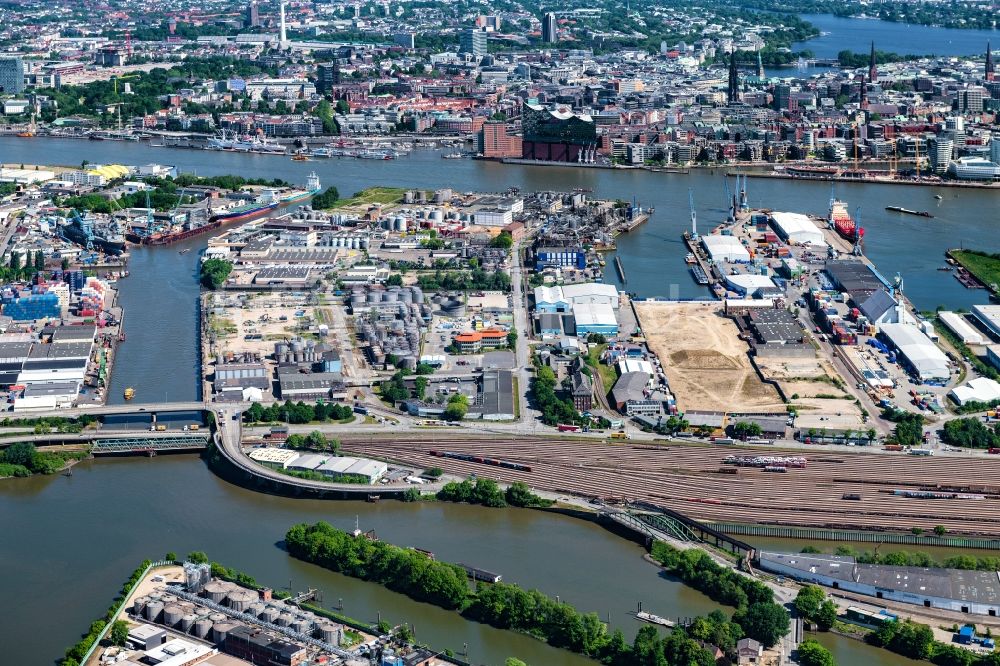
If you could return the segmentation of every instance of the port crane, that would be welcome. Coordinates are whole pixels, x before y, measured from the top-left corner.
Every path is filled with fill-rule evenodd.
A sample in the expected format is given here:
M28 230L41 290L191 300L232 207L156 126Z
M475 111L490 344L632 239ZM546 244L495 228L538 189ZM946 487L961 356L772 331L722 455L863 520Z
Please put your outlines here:
M689 203L690 215L692 230L692 238L697 239L699 238L697 230L697 222L696 213L693 201L693 190L689 187Z

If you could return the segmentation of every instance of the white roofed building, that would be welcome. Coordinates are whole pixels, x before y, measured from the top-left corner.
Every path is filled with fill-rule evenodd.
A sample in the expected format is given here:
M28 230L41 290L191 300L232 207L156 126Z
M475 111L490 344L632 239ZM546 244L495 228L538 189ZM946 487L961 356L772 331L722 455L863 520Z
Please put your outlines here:
M902 323L891 323L882 326L880 336L893 347L897 350L901 358L913 374L923 381L947 381L950 377L950 366L947 356L922 332L915 325Z
M779 236L791 243L815 245L827 245L823 233L807 216L799 213L773 212L771 216L772 225Z
M749 252L736 236L715 235L701 236L701 242L709 256L714 262L725 262L736 263L740 262L749 263L751 259Z
M988 378L983 377L979 377L969 381L964 385L956 387L949 392L949 396L957 405L962 406L971 402L985 403L989 403L995 400L1000 400L1000 383Z

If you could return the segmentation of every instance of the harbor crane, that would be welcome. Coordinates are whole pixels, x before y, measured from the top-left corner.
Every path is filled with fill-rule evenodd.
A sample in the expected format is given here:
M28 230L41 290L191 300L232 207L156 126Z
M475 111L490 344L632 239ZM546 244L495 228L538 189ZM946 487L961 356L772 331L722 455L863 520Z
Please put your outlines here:
M696 213L693 201L693 190L689 187L689 205L691 222L692 230L692 236L695 240L698 238Z

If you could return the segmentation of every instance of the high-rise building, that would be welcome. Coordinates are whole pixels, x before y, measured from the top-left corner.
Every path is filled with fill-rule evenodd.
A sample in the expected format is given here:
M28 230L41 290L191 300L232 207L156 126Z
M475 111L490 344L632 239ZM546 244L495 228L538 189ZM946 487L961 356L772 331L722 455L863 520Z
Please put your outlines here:
M877 82L877 72L876 53L873 40L871 46L869 63L868 74L868 79L873 83Z
M286 3L281 1L280 6L280 29L279 46L282 50L288 47L285 10Z
M787 84L777 84L774 89L774 101L775 109L780 111L781 110L790 109L791 95L791 86Z
M950 138L943 136L937 136L931 142L929 148L929 156L930 166L933 171L940 174L945 173L952 159L954 151L954 141Z
M245 26L251 28L260 26L259 8L256 0L251 0L247 8L247 11L245 19Z
M557 29L557 20L554 12L548 12L543 16L542 23L542 41L545 43L554 43L558 40Z
M1000 164L1000 133L993 133L990 145L990 161L996 164Z
M991 48L991 45L988 41L986 56L984 77L987 82L994 81L995 79L995 65L993 59Z
M960 116L951 116L946 118L945 129L945 135L952 140L955 147L960 148L966 146L966 133L964 127L964 118Z
M736 58L735 48L730 57L728 76L727 97L727 101L730 105L739 101L739 79Z
M405 32L401 33L397 33L393 34L393 42L398 45L406 49L411 50L415 48L415 33L411 32Z
M339 61L335 59L332 63L318 64L316 71L316 91L321 94L329 92L333 87L341 84L341 77Z
M959 110L963 112L972 113L981 113L984 109L984 100L988 95L985 89L977 87L970 87L959 91Z
M23 60L19 57L7 57L5 58L0 58L0 93L15 94L21 93L24 89L24 65Z
M470 54L476 56L485 56L488 50L488 37L486 32L475 28L471 28L463 31L460 36L460 52Z

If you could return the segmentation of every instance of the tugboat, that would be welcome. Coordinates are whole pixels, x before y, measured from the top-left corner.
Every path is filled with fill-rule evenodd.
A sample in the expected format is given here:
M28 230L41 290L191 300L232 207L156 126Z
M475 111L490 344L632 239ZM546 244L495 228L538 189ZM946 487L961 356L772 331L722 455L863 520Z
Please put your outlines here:
M124 391L124 400L132 400L135 395L135 391L133 387L127 387Z

